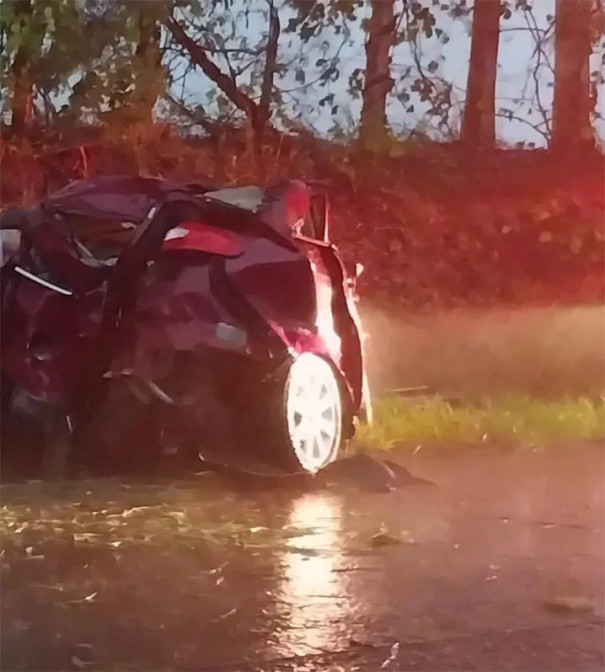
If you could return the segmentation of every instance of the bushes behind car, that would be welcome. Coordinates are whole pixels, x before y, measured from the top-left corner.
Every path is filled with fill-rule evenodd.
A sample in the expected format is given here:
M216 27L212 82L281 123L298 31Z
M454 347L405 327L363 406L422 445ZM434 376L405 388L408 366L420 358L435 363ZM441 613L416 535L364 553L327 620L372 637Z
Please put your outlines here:
M28 203L76 178L109 173L141 173L216 184L272 182L290 177L322 179L328 186L333 204L332 235L346 257L363 263L366 269L358 284L362 297L409 311L429 311L460 306L595 303L605 300L603 261L605 257L603 155L597 154L577 160L553 155L543 150L498 150L485 154L471 154L454 144L396 142L383 154L362 153L352 145L328 143L311 136L285 136L263 148L262 171L242 149L237 131L220 140L180 138L167 124L107 132L88 130L74 146L43 143L15 146L4 142L0 162L3 177L0 194L2 206Z

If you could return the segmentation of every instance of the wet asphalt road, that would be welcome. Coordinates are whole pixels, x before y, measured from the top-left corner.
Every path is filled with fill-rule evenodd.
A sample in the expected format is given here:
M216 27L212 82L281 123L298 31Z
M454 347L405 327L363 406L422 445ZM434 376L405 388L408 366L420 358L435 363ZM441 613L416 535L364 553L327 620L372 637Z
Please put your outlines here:
M2 672L25 670L181 670L242 672L448 670L599 672L604 669L604 510L605 445L561 447L540 453L504 453L484 450L398 457L414 474L431 480L435 485L413 485L389 494L363 494L351 486L314 490L288 482L277 488L236 487L211 474L182 483L122 483L117 480L91 481L59 485L6 485L2 487Z

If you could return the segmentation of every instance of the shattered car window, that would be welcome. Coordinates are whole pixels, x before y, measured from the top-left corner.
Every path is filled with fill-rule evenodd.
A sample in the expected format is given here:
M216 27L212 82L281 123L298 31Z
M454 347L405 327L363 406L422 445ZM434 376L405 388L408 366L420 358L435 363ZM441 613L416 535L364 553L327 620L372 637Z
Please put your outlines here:
M75 245L85 261L95 260L110 264L114 264L124 248L131 244L137 228L135 224L111 219L96 218L88 216L70 215L65 218L65 223Z
M252 186L247 186L243 187L234 187L205 193L204 196L208 198L226 203L255 213L258 212L265 198L265 193L260 187Z
M0 266L3 266L4 264L10 257L18 252L21 242L21 232L13 229L8 229L0 231Z

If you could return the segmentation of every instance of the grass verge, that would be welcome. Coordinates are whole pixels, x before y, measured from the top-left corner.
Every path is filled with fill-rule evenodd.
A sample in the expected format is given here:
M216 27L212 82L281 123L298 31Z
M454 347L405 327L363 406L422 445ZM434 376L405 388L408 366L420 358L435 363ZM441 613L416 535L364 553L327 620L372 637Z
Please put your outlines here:
M455 443L498 443L547 444L555 441L605 438L605 400L595 400L587 398L567 398L547 400L530 397L519 397L491 400L480 406L454 404L438 397L420 404L398 397L391 396L375 401L374 422L371 426L360 426L355 441L363 447L388 449L409 442L448 441Z

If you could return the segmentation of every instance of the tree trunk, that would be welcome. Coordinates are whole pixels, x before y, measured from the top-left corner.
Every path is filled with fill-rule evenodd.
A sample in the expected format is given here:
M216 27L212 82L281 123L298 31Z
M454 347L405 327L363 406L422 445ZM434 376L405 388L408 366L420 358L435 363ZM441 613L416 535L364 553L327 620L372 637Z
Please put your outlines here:
M554 93L552 147L561 150L571 150L586 149L594 146L594 133L591 123L591 112L593 108L590 87L589 60L592 48L591 39L591 0L557 0L555 18L555 88Z
M472 28L471 52L467 85L466 103L461 132L462 142L490 149L495 143L495 97L498 57L501 4L499 0L475 0Z
M31 73L32 57L31 48L26 39L19 47L16 53L11 67L12 95L10 102L11 114L11 134L16 137L26 135L31 127L34 112L33 101L33 82ZM19 0L16 8L17 20L26 24L32 21L33 9L30 0Z
M269 27L266 51L265 69L263 75L260 100L253 120L254 132L254 150L260 165L264 169L262 158L262 147L266 128L271 116L271 103L274 85L274 80L277 64L278 44L281 28L278 11L271 0L269 10Z
M161 32L159 24L146 2L138 9L139 39L135 53L136 72L140 78L136 85L136 94L137 117L144 122L153 123L153 113L155 105L164 88L164 73L162 69L162 55L160 45Z
M200 67L203 72L231 101L235 106L244 112L248 120L252 120L256 114L257 106L256 102L245 93L238 88L235 82L231 77L224 73L220 69L209 57L203 47L197 44L186 32L180 24L171 17L165 20L165 25L179 45L183 47L194 64Z
M231 102L245 114L246 118L245 134L247 150L252 160L256 163L258 158L259 139L267 128L270 109L270 97L275 69L275 61L277 50L277 42L279 35L279 24L276 10L271 7L270 22L271 20L267 50L267 60L260 105L246 93L238 87L234 77L224 73L208 55L205 49L189 36L181 25L171 15L166 19L164 24L178 44L182 46L193 63L198 66L207 77L228 97Z
M387 97L393 86L390 70L391 62L391 53L395 39L394 0L372 0L372 13L368 23L367 31L368 35L365 46L366 56L365 84L363 91L363 97L360 124L360 141L365 145L378 143L387 136L388 130L386 112L386 103Z

